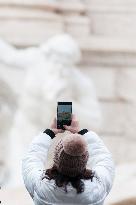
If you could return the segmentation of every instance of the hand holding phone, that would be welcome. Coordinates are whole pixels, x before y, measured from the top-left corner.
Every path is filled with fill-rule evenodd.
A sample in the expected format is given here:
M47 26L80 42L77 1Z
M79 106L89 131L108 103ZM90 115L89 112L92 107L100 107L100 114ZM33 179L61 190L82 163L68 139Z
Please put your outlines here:
M55 135L59 133L62 133L66 130L58 129L57 128L57 121L55 117L51 125L51 128Z
M79 123L75 115L72 114L72 121L70 126L64 125L64 128L69 131L73 133L74 134L79 132L80 131L79 127Z

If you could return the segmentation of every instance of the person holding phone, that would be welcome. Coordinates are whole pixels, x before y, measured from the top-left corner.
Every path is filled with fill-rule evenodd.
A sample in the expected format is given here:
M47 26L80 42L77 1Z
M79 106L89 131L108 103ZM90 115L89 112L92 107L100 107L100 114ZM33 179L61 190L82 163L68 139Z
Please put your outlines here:
M26 155L22 161L22 172L25 185L29 193L33 200L35 205L53 205L57 204L60 205L64 204L71 205L79 204L86 205L100 205L104 204L105 198L109 193L112 187L114 176L115 169L111 154L100 138L95 132L84 129L80 130L78 121L75 115L72 114L72 120L71 125L64 125L64 126L65 130L61 129L57 129L57 121L55 118L50 128L39 134L32 142ZM55 147L53 162L53 166L49 169L45 169L45 164L47 157L48 150L52 142L52 140L57 134L65 132L66 129L69 133L60 139L59 139Z

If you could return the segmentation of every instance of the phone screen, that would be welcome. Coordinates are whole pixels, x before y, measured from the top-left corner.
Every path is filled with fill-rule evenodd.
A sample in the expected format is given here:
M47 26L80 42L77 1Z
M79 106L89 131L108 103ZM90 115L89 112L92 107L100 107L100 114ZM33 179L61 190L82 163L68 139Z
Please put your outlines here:
M71 118L71 105L59 105L58 108L58 119L59 121L64 120L70 120Z
M57 113L57 117L58 127L61 126L59 127L63 127L63 125L70 125L71 123L72 107L72 102L58 102Z

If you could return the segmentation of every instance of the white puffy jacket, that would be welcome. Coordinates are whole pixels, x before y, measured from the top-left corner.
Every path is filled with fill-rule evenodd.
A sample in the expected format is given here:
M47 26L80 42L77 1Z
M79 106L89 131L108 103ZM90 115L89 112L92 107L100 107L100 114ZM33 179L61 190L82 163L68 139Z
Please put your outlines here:
M114 166L111 155L107 148L105 146L103 142L96 133L90 131L81 136L87 141L89 154L90 155L88 163L91 164L91 169L96 172L92 182L91 180L84 180L85 188L84 193L77 194L76 190L69 184L67 188L68 192L67 194L63 188L56 187L54 184L54 180L41 179L43 172L48 150L52 140L46 133L42 133L37 136L33 141L26 156L24 158L22 162L22 169L24 182L27 189L29 193L33 199L35 205L66 205L64 204L71 205L102 205L111 188L113 183L114 173Z

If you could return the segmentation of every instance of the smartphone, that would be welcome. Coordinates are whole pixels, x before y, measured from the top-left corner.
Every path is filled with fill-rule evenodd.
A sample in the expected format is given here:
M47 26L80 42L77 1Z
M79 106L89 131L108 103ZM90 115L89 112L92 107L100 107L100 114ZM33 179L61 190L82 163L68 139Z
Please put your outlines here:
M71 125L72 117L72 102L58 102L57 107L57 127L58 129L62 129L65 130L65 127L64 129L63 125L67 125L69 126Z

